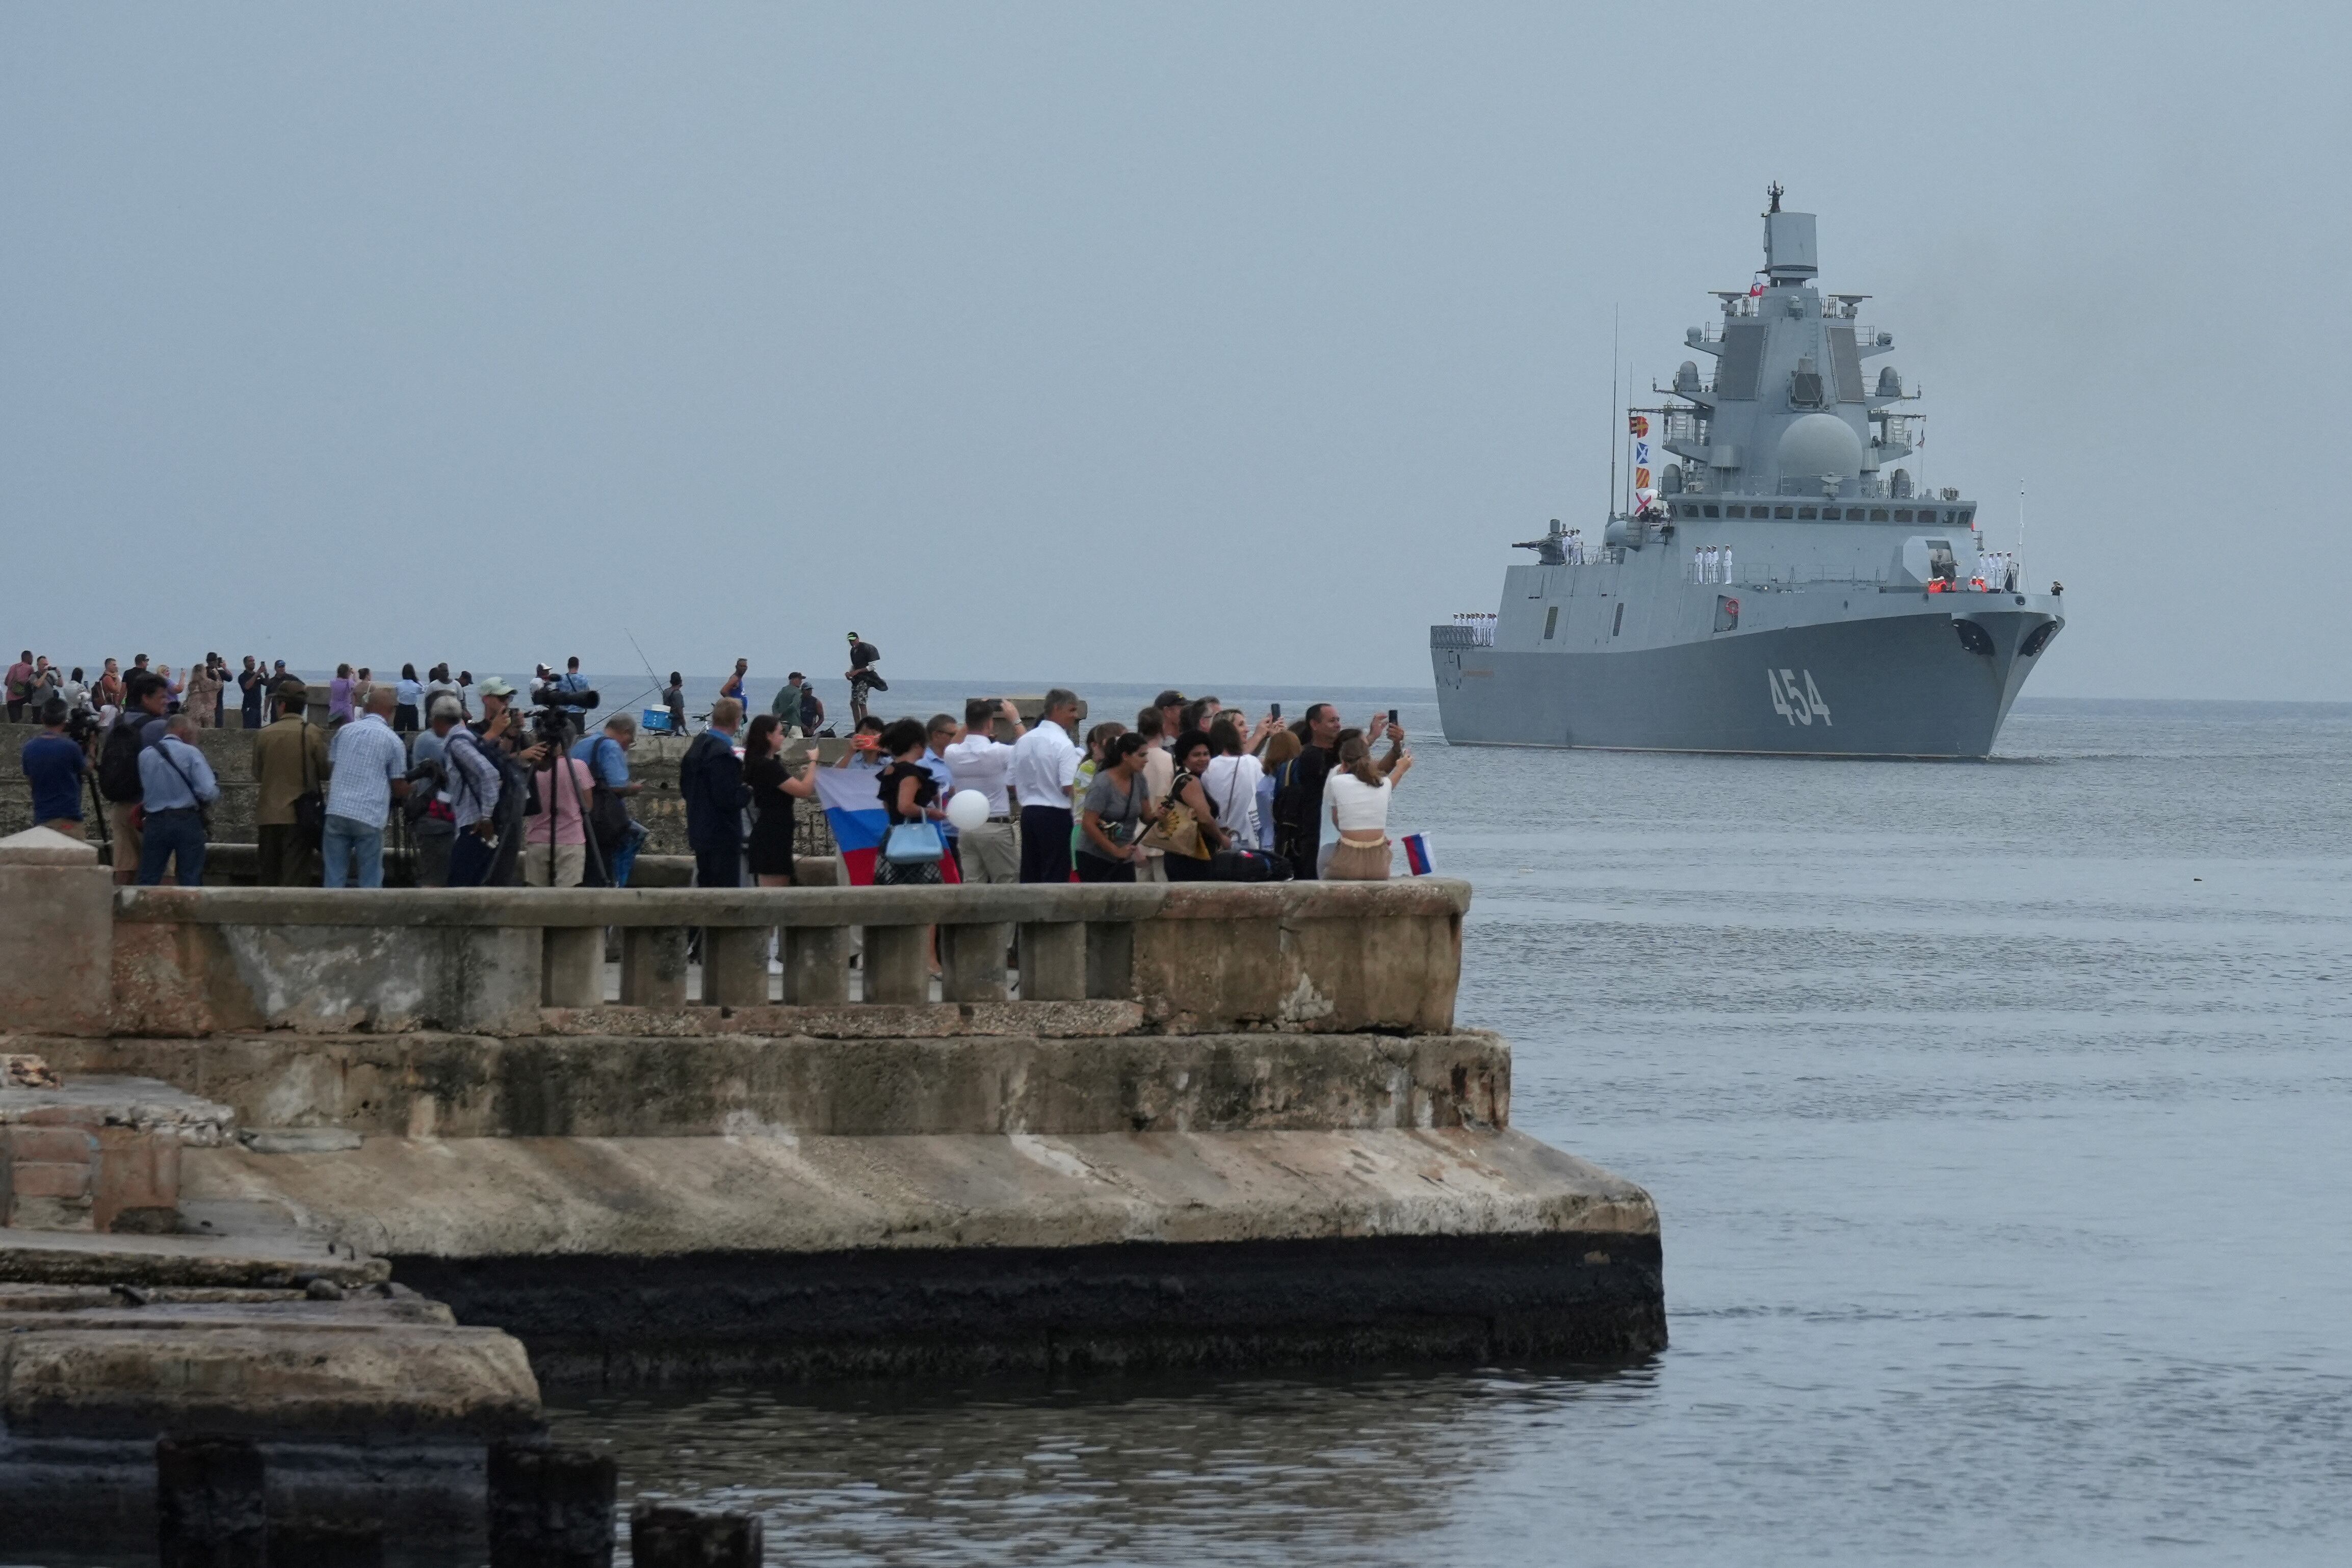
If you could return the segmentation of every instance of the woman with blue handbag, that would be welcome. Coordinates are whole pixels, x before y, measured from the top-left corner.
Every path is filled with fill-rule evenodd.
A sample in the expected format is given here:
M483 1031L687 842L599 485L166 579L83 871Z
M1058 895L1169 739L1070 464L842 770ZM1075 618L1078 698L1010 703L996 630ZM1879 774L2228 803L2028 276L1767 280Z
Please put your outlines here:
M937 885L945 880L940 866L945 853L944 839L935 823L945 818L933 775L921 764L929 743L926 730L920 721L908 717L887 726L880 736L880 750L893 761L877 774L877 790L891 824L876 864L875 883L878 886Z

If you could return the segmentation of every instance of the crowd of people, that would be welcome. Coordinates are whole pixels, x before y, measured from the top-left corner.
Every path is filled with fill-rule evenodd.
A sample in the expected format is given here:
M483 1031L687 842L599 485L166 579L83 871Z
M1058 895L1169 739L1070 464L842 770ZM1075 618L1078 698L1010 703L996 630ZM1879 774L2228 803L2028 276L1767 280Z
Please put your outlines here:
M235 673L213 655L177 678L141 655L125 672L110 658L95 683L26 651L6 675L9 718L43 727L21 752L37 825L81 837L100 816L120 883L201 883L218 781L194 735L223 724L232 688L252 744L257 879L263 885L381 888L387 832L405 831L419 886L625 886L647 831L631 814L636 718L621 710L585 729L596 695L572 658L562 674L541 666L527 696L502 679L405 665L394 682L344 663L327 685L325 723L312 722L308 683L250 656ZM1033 726L1004 699L972 700L962 713L886 721L862 710L879 690L878 649L850 634L854 726L829 798L879 807L889 826L872 869L876 883L1378 879L1390 875L1389 804L1412 760L1393 711L1350 730L1327 701L1286 726L1277 708L1256 720L1171 689L1134 717L1080 728L1078 697L1053 689ZM798 670L747 723L747 660L740 660L680 762L679 784L698 886L790 885L796 804L820 795L813 763L787 763L789 743L824 730L824 705ZM687 732L683 679L674 672L661 695L672 731Z
M1254 722L1212 696L1192 700L1171 689L1137 713L1133 725L1106 720L1079 731L1080 700L1070 689L1048 691L1037 723L1026 726L1008 700L971 699L961 717L860 718L833 767L874 777L872 795L850 785L843 795L878 801L890 826L875 861L877 884L1261 880L1297 878L1385 879L1392 860L1386 825L1392 791L1412 763L1393 712L1349 730L1331 703L1318 702L1287 727L1272 711ZM745 721L740 666L681 763L680 780L698 886L791 883L793 802L819 794L813 761L790 768L783 760L808 694L796 671L766 711ZM967 791L983 804L958 812L950 803ZM1327 813L1334 837L1321 843Z
M515 686L436 665L422 679L409 664L396 681L376 681L368 668L341 664L327 687L325 723L312 723L308 682L250 657L232 678L214 657L177 681L140 656L125 672L110 658L94 684L26 652L7 674L10 718L42 726L20 752L37 826L87 839L94 817L111 851L117 882L200 884L220 784L194 736L223 722L226 689L234 683L252 749L257 881L270 886L383 887L386 834L403 832L414 849L419 886L625 884L646 830L630 816L627 801L641 789L627 766L638 723L627 713L613 713L593 734L583 729L591 691L572 658L562 676L541 667L533 693L541 707L529 725Z

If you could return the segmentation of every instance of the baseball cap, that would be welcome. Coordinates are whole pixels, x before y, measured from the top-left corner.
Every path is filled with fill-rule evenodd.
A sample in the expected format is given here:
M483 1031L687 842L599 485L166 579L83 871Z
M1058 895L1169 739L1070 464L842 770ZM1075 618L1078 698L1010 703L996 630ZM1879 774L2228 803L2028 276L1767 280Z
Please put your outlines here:
M499 677L489 676L478 682L478 689L481 695L488 697L509 698L515 695L517 689Z

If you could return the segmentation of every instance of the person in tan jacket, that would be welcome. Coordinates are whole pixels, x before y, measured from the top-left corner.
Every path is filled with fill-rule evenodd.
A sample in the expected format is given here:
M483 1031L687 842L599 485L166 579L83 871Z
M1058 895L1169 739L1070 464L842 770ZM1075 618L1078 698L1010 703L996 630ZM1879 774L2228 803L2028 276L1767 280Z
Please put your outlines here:
M319 881L317 827L306 827L299 822L295 802L305 794L323 791L330 770L325 732L307 722L308 690L301 681L290 679L279 686L273 699L273 721L254 734L253 771L257 784L257 881L262 886L310 886Z

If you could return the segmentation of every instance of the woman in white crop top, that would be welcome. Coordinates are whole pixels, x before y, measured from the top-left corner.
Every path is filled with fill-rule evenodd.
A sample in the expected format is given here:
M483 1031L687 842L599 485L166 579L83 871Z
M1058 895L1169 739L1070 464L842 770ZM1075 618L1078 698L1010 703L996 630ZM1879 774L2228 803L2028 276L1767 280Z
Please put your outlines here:
M1377 880L1389 879L1391 856L1386 826L1393 788L1412 764L1411 753L1401 753L1384 778L1370 758L1368 742L1359 734L1342 742L1335 766L1324 786L1338 839L1322 876L1327 880Z

